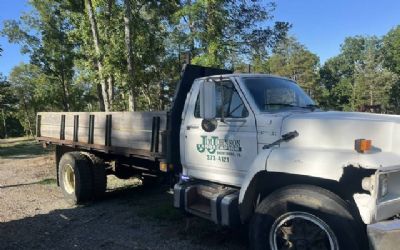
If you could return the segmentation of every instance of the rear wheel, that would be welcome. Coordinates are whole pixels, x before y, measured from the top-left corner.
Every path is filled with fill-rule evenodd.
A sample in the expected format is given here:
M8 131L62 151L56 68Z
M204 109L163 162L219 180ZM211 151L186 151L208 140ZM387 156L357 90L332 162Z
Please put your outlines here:
M93 198L96 199L100 199L103 197L106 190L107 182L106 167L104 161L99 157L93 154L92 154L85 152L81 152L90 159L93 178Z
M64 154L61 158L59 164L59 170L58 174L61 188L66 199L74 204L79 204L87 201L92 198L93 188L93 181L91 167L90 168L91 163L86 156L83 155L78 152L70 152Z
M350 249L368 249L366 235L358 221L352 215L348 206L341 198L326 190L315 186L299 185L297 186L290 186L277 191L267 197L259 204L251 221L250 228L250 244L252 249L268 249L272 250L285 249L294 249L298 250L315 249L327 250Z

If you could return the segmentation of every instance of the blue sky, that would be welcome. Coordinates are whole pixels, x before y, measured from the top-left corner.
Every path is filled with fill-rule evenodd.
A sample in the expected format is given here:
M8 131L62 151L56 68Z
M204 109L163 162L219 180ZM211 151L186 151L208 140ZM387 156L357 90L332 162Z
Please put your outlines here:
M318 55L322 63L327 59L336 55L340 52L340 44L343 43L345 37L360 35L372 35L381 36L387 33L391 29L400 24L400 0L394 0L313 0L276 0L277 8L274 15L276 20L286 21L291 22L293 26L290 32L293 35L310 50Z
M294 36L310 50L315 53L320 57L322 64L327 59L338 54L340 50L340 45L343 41L345 37L357 35L374 35L381 36L397 25L400 25L400 1L398 0L331 0L276 0L277 8L274 14L275 20L291 22L293 27L289 33ZM27 62L29 58L20 54L18 45L9 44L5 38L0 37L0 45L4 49L3 54L0 58L0 72L7 76L13 67L21 62ZM22 11L30 10L26 0L0 0L0 27L1 29L3 20L10 19L17 19Z

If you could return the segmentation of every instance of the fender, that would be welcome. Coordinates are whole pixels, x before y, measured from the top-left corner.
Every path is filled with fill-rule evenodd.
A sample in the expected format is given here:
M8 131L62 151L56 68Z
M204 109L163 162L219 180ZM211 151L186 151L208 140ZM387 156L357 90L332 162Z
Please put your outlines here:
M324 149L281 147L266 150L261 152L252 163L247 174L244 179L240 192L239 199L239 207L242 221L247 220L252 213L258 199L264 197L259 197L264 191L260 189L270 189L271 192L275 189L285 185L298 184L310 184L320 186L334 192L345 200L353 201L353 195L357 193L368 193L361 186L361 182L363 178L373 175L379 169L388 169L398 165L400 161L400 156L389 152L378 152L367 154L361 154L351 150L340 150ZM358 209L361 215L364 208L354 202Z
M334 151L327 149L315 149L299 148L284 147L280 148L274 148L265 150L260 152L252 163L243 181L239 198L239 205L243 200L247 189L251 181L256 174L261 171L274 172L303 175L338 181L339 181L343 173L343 168L349 166L353 166L376 169L379 166L377 162L379 160L368 155L362 157L355 151ZM400 158L398 157L399 162L400 162Z
M267 160L269 156L272 151L272 149L266 149L268 150L261 151L253 161L243 180L239 195L239 204L241 204L244 198L246 190L247 190L254 176L259 172L265 171L266 170L266 166Z

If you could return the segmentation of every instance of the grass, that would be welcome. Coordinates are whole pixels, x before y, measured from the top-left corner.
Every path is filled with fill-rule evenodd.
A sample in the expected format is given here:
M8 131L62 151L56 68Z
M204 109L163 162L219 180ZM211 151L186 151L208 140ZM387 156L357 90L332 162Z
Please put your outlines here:
M38 182L37 183L37 184L46 185L56 185L57 181L56 179L52 178L46 178L48 179L44 179Z
M41 144L37 142L32 138L21 137L23 138L19 138L5 139L0 140L0 158L26 158L31 156L42 155L51 152L51 150L43 148Z
M112 190L121 190L128 189L140 186L141 184L139 180L135 178L128 179L124 180L125 179L119 179L113 175L108 175L107 178L107 189Z

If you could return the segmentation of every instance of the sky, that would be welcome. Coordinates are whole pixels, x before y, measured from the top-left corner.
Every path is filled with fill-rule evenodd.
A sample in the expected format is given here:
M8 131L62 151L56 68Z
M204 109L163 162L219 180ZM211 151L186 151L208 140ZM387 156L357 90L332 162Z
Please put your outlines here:
M274 15L276 21L287 21L293 25L290 34L295 37L311 51L319 56L322 64L329 58L337 55L340 51L340 46L346 37L358 35L372 35L381 36L387 33L391 29L400 24L400 0L394 0L301 0L276 0L277 6ZM20 53L20 46L8 43L6 38L0 36L0 44L4 51L0 59L0 72L7 76L13 67L22 62L29 62L29 57ZM0 29L2 28L4 20L11 19L18 19L22 11L29 11L29 6L26 0L0 0Z

